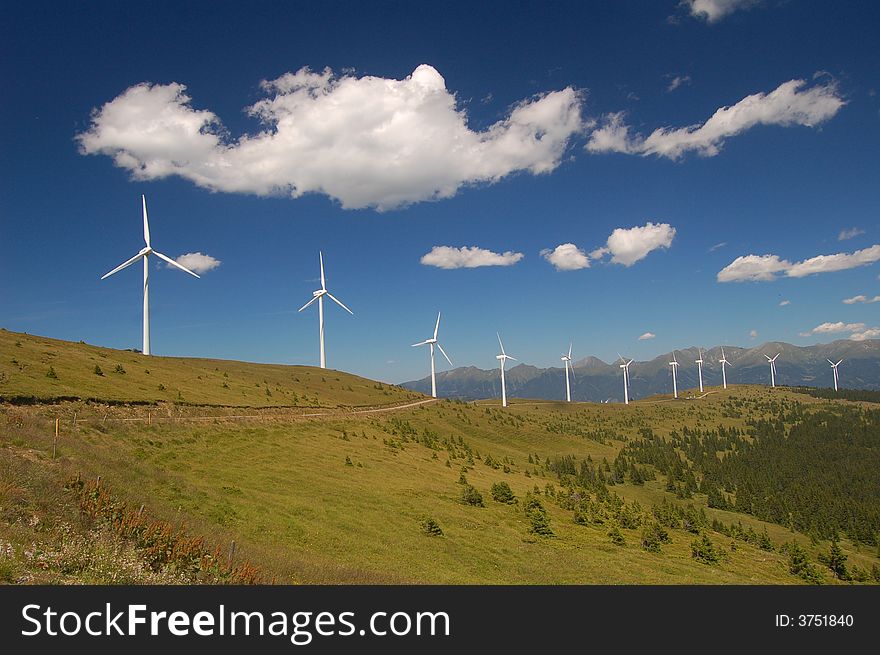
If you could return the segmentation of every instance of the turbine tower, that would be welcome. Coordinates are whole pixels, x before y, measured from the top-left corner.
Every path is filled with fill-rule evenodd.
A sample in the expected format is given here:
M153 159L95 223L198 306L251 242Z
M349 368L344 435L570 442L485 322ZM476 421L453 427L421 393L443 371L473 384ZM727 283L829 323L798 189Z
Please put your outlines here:
M145 247L140 250L136 255L101 277L101 281L142 259L143 263L143 346L142 351L144 355L151 355L150 343L149 296L149 255L154 255L171 265L197 278L200 276L163 254L152 249L151 245L145 196L142 194L143 223Z
M326 287L322 252L319 251L320 269L321 289L313 291L313 298L298 310L300 312L312 304L317 300L319 311L319 330L320 352L320 368L326 368L325 348L324 339L324 314L323 299L325 295L335 302L353 316L353 312L327 290Z
M625 362L619 366L623 371L623 380L624 390L625 404L629 404L629 390L628 392L629 379L628 370L630 365L635 360L631 359L628 362L618 353L620 360Z
M565 369L566 391L566 401L571 402L570 386L569 379L569 368L571 364L572 360L572 344L570 343L569 351L567 355L563 354L561 359L564 363Z
M675 353L673 350L672 355L673 361L668 362L672 369L673 384L674 394L674 398L677 399L677 381L676 377L677 369L680 366L675 357Z
M502 406L507 408L507 401L505 381L505 364L508 359L515 361L517 361L516 359L506 354L504 350L502 340L501 342L500 334L496 333L498 337L501 353L495 356L500 362L502 397Z
M842 359L835 363L828 359L828 361L831 366L833 371L834 387L835 392L839 391L838 390L838 367L841 362L842 364Z
M768 362L770 367L771 379L771 387L775 387L775 376L776 372L775 361L781 352L776 354L772 359L768 355L764 355Z
M721 350L722 358L718 361L722 366L723 387L726 391L727 387L726 374L726 368L725 370L726 365L733 365L727 361L722 346Z
M698 349L699 355L698 359L694 362L698 364L699 387L700 393L703 393L702 365L703 364L702 355L701 349Z
M451 365L454 366L450 359L438 341L438 334L440 318L440 312L438 312L437 323L436 321L433 337L412 345L414 347L425 345L430 345L431 373L431 379L432 397L437 398L436 385L435 370L434 351L435 345Z

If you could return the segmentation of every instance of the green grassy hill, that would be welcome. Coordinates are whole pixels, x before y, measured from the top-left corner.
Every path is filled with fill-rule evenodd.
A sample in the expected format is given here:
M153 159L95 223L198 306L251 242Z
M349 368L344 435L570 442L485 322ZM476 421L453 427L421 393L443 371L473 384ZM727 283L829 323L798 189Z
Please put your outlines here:
M237 557L252 563L267 577L283 583L373 583L680 584L803 583L805 577L792 572L791 542L797 543L821 582L840 583L818 557L829 552L831 542L743 513L709 507L706 494L684 490L687 474L673 487L658 466L637 462L647 430L658 439L717 426L747 430L756 419L781 416L783 422L834 408L857 421L861 410L780 389L740 387L692 401L645 400L628 406L514 401L510 408L445 401L376 414L337 413L320 417L266 417L238 422L186 419L164 423L122 421L150 411L147 407L110 407L72 423L70 410L83 402L6 406L0 408L0 580L37 582L82 581L173 581L177 571L159 567L118 579L95 563L107 560L102 554L135 548L94 516L82 517L72 491L63 491L63 482L76 475L95 480L130 508L144 507L144 515L180 527L225 550L235 540ZM5 367L9 352L29 367L46 368L45 352L52 350L58 379L89 366L92 357L134 357L120 360L124 367L142 366L157 374L192 380L219 367L250 392L243 379L263 381L274 370L279 383L301 368L138 357L75 344L12 335L2 352ZM341 374L315 372L300 392L342 409L350 396L360 403L406 400L401 391L386 387L390 397L369 382ZM866 582L879 565L877 544L858 543L839 535L849 569ZM54 418L62 419L56 459L51 458ZM515 497L511 503L495 499L502 482ZM687 447L700 468L696 437L688 435ZM482 496L482 504L463 502L471 486ZM129 400L153 400L128 386ZM348 383L361 395L343 396L339 389ZM44 380L32 376L35 395ZM210 400L222 403L222 391Z
M239 407L279 407L302 406L343 407L379 405L424 398L421 394L338 371L313 367L254 364L224 360L147 356L131 351L123 351L0 330L0 400L20 400L32 398L43 401L62 399L92 399L105 402L167 403Z

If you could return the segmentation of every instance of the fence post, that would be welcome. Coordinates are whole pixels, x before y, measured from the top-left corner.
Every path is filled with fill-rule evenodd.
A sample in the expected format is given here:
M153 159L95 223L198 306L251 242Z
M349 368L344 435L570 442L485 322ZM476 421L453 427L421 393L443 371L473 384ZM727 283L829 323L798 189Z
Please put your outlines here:
M73 426L74 430L76 428L77 420L77 412L74 412L73 419Z
M227 564L227 567L230 571L232 568L236 547L235 541L232 541L230 547Z
M54 459L56 458L57 438L58 440L59 430L60 418L55 418L55 430L53 438L53 443L52 458Z

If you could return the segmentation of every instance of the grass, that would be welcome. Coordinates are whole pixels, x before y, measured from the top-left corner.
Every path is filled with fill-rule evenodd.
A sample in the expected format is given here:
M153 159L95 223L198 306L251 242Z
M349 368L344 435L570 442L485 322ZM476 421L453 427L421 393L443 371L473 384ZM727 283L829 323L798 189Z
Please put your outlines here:
M357 407L387 404L424 398L421 394L338 371L313 367L254 364L223 360L146 356L132 351L123 351L0 330L0 400L49 402L61 399L92 399L99 402L164 404L241 407Z
M706 529L719 557L711 565L694 558L695 533L669 529L671 541L654 554L640 547L642 528L618 528L623 544L612 541L613 525L578 525L548 490L560 488L556 475L546 471L545 459L564 455L611 463L625 441L649 426L660 436L682 426L744 425L747 418L767 414L780 404L829 402L764 387L736 387L693 401L645 400L627 406L514 401L508 409L448 401L382 414L248 421L241 424L187 422L154 424L106 421L92 415L74 425L65 417L56 460L51 459L54 416L70 417L70 405L0 406L0 463L16 475L0 476L0 507L28 506L19 516L43 516L47 523L65 502L54 485L76 472L91 480L98 477L133 508L143 503L151 517L181 526L219 546L235 541L240 555L281 583L624 584L797 584L783 553L765 551ZM812 544L808 537L742 514L707 508L703 494L682 502L664 490L663 475L642 485L618 484L610 489L628 502L637 501L645 512L664 499L702 507L709 517L766 531L777 546L796 539L814 561L829 544ZM349 397L363 403L388 398L364 380L353 392L324 391L314 377L306 379L302 368L217 363L232 379L269 376L269 368L289 377L293 368L327 406L342 407ZM156 376L160 361L182 379L213 367L205 361L131 357L120 361L128 375L145 366ZM19 554L36 535L26 519L0 520L0 540ZM553 537L534 533L522 506L529 492L546 508ZM842 541L849 562L869 571L878 562L877 552ZM98 379L89 360L99 349L73 344L68 347L79 355L75 370ZM53 362L60 383L71 373L67 344L54 341L58 355ZM462 476L482 494L485 507L462 503ZM15 577L26 564L0 555L0 576ZM498 502L492 498L492 485L505 481L518 502ZM142 417L150 407L107 407L108 416ZM12 352L35 367L34 358L24 358L24 338L21 345ZM100 367L112 379L116 359ZM395 401L409 399L398 390L387 387ZM824 582L834 582L826 569Z

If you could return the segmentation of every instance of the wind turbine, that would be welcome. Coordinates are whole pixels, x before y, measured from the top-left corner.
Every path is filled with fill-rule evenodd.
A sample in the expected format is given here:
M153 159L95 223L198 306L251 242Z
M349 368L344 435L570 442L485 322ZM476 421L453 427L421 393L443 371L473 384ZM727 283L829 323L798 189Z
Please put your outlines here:
M841 362L842 364L842 359L835 363L828 359L829 364L831 365L833 370L834 388L835 392L839 391L838 390L838 367Z
M143 346L142 351L144 355L150 355L149 291L149 257L152 253L169 264L197 278L200 276L163 254L152 249L150 241L150 235L145 197L142 194L143 222L145 246L136 255L101 277L101 281L143 258Z
M500 361L501 380L502 398L502 406L507 408L507 402L505 380L505 364L508 359L515 361L517 361L516 359L506 354L504 350L502 340L501 342L500 334L496 333L499 341L501 353L495 357Z
M722 358L718 361L722 366L723 387L726 391L727 387L726 374L726 368L725 370L726 365L733 365L727 361L722 346L721 350Z
M327 291L326 286L322 252L319 251L320 267L321 289L313 291L313 298L297 311L302 311L316 301L318 301L319 313L319 329L320 351L320 368L326 368L324 337L324 314L323 299L325 295L327 296L348 312L353 315L353 312L340 301Z
M703 393L702 365L703 364L702 355L701 349L698 349L699 355L698 359L694 362L698 364L699 387L700 393Z
M771 378L771 387L775 387L775 373L776 375L775 361L781 353L777 353L777 355L772 358L765 354L765 358L767 359L770 366Z
M629 398L628 385L629 381L628 372L629 365L633 363L634 359L630 359L629 362L626 362L625 358L618 353L620 360L625 362L619 366L623 371L624 394L625 398L625 404L629 404Z
M675 353L673 350L672 355L673 361L668 363L672 367L672 371L674 394L674 398L677 399L677 382L676 375L677 369L679 365L675 357Z
M571 402L570 386L569 379L569 368L571 364L572 360L572 345L570 342L570 347L567 355L563 354L561 359L564 363L565 368L566 390L566 401Z
M418 343L411 345L414 347L425 345L430 345L431 371L431 377L432 397L437 398L436 388L434 350L435 345L451 365L454 366L451 360L442 348L438 341L438 334L440 318L440 312L438 312L438 316L433 335L433 337Z

